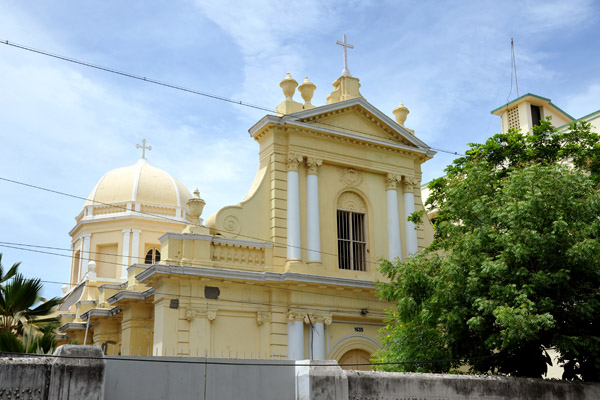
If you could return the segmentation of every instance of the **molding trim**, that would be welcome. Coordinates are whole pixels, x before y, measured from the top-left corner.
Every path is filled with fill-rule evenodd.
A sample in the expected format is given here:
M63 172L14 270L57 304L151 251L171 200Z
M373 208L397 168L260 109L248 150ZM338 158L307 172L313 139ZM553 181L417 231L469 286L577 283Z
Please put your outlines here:
M155 291L153 287L142 292L136 291L127 290L123 290L108 298L107 302L112 305L122 300L128 299L133 300L144 300L150 297L154 296Z
M155 264L136 275L136 279L141 283L149 279L155 275L176 275L189 276L234 279L245 281L270 282L286 283L289 282L298 282L322 285L327 285L371 289L375 289L376 283L372 281L344 278L333 277L287 272L283 273L265 272L259 272L202 267L173 265Z

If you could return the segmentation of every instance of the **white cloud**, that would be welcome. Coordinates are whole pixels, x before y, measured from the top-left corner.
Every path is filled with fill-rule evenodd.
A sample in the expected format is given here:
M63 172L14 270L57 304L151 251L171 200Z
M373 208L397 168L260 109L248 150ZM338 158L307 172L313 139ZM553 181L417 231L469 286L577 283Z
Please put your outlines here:
M577 119L600 109L600 83L594 83L589 85L584 92L578 93L567 97L564 110Z

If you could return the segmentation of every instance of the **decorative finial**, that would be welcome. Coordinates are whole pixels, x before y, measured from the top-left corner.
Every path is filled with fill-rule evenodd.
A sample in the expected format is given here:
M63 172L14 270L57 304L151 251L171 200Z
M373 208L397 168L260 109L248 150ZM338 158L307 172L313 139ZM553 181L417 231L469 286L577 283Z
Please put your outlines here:
M145 150L152 150L152 147L150 146L146 146L146 139L143 139L142 141L142 145L138 144L136 144L136 148L141 148L142 150L142 159L145 159Z
M286 77L280 82L280 85L287 100L292 100L295 90L298 85L297 81L296 80L292 78L290 72L286 73Z
M343 37L343 42L337 41L336 40L336 44L342 46L343 48L344 64L344 68L342 71L342 76L351 76L351 74L348 68L347 57L347 50L348 48L352 49L355 47L347 42L346 38L346 34L344 34Z
M205 205L206 204L204 200L200 198L200 194L198 188L194 192L194 197L188 200L187 204L189 209L190 215L192 222L192 224L197 225L201 225L202 221L200 218L202 212Z
M400 103L393 111L394 114L399 125L404 126L404 124L406 120L409 113L409 111L407 107L405 107L403 103Z
M314 108L314 106L310 103L316 89L316 85L309 81L308 77L305 77L303 82L298 88L300 93L302 97L305 102L304 107L305 109Z

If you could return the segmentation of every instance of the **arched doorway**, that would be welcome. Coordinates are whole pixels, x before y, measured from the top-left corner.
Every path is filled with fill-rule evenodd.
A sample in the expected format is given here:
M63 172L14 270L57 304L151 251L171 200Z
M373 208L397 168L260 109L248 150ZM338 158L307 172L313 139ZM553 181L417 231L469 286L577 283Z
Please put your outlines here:
M342 356L338 362L342 369L351 370L363 370L367 371L371 370L370 364L370 355L367 351L360 349L353 349L348 351Z

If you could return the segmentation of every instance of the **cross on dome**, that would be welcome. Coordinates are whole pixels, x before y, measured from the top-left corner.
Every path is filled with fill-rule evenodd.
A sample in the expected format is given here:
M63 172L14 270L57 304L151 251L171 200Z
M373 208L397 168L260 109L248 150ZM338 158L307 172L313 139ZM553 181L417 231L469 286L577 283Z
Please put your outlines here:
M142 151L142 159L145 159L145 150L152 150L152 147L150 146L146 146L146 139L143 139L142 141L142 145L138 144L136 144L136 148L140 149L141 147Z
M347 42L346 38L346 34L344 34L343 37L343 42L337 41L336 40L336 44L341 46L343 47L344 63L344 68L342 71L342 75L345 76L351 76L351 74L349 70L348 71L347 54L347 50L348 48L352 49L355 47Z

